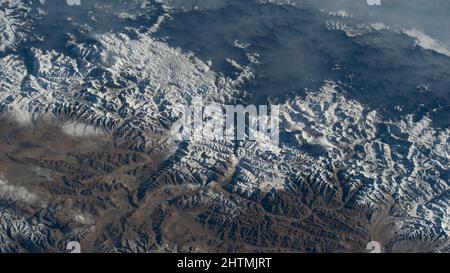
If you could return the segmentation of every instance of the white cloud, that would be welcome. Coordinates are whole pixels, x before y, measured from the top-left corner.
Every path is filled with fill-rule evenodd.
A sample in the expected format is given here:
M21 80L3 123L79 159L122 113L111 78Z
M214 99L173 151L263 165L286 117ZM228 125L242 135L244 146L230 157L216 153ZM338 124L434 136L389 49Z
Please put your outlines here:
M67 4L71 6L77 5L78 6L82 5L81 4L81 0L66 0Z
M91 125L88 125L83 123L75 122L66 122L66 123L62 125L61 129L65 134L77 137L94 137L101 136L103 135L103 131Z
M5 179L1 173L0 176L0 198L11 199L14 201L20 201L28 203L36 203L38 200L38 196L34 194L29 192L28 190L23 187L20 186L10 185L6 179L6 177Z
M417 44L418 45L424 49L433 50L437 52L450 57L450 50L445 46L441 44L437 41L435 40L431 37L416 29L408 29L410 30L405 30L404 33L411 37L415 39Z

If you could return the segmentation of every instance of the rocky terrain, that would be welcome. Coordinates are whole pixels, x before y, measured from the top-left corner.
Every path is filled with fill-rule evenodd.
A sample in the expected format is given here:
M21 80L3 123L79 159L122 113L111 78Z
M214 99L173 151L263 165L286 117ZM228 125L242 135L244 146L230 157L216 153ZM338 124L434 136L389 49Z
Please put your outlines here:
M330 12L302 6L291 1L212 1L205 7L204 1L187 1L182 5L176 1L81 1L81 5L47 0L0 1L0 252L65 252L68 241L79 241L83 252L365 252L368 241L379 241L386 252L450 252L450 246L450 110L450 52L447 46L418 30L408 30L378 23L365 23L341 11ZM280 106L280 145L267 148L268 143L206 139L176 140L170 132L177 119L172 112L179 105L190 105L200 95L206 103L231 104L276 104Z

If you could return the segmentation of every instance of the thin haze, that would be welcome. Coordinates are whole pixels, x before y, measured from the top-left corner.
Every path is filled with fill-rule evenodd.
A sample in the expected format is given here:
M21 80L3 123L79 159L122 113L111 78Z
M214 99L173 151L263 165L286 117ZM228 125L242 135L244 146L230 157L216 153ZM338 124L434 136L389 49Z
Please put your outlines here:
M372 6L368 5L367 0L255 0L259 2L286 3L292 4L298 7L313 8L327 12L344 11L351 15L355 18L368 23L381 22L390 27L405 29L416 29L432 37L440 42L450 48L450 1L446 0L431 0L427 1L421 0L381 0L381 6ZM171 7L186 9L201 8L213 9L222 7L233 1L227 0L159 0Z
M449 45L450 45L450 1L446 0L432 0L428 1L418 0L381 0L381 6L369 6L366 0L308 0L295 0L297 6L308 5L312 5L320 9L328 11L334 11L343 10L357 18L371 22L382 22L387 25L395 27L406 28L408 29L413 28L420 30L429 35Z

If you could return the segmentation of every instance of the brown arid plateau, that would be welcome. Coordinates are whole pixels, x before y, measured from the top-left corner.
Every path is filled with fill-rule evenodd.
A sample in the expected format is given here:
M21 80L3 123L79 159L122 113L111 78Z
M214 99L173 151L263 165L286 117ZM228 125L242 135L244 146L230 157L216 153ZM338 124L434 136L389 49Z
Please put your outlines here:
M130 251L209 252L225 251L229 252L276 251L288 252L315 249L319 251L318 245L330 247L322 249L326 252L339 245L353 251L363 251L368 239L364 223L358 223L359 216L346 209L334 209L320 204L320 200L314 200L317 204L313 210L306 208L294 193L278 192L264 193L252 200L244 199L225 190L229 181L202 186L187 182L178 185L163 177L141 200L137 196L138 182L149 178L158 168L161 163L156 159L162 156L136 152L115 145L112 136L92 137L77 137L66 134L59 127L40 122L27 125L20 125L8 119L2 119L0 131L0 172L11 187L32 193L35 197L32 203L25 199L8 199L14 203L14 208L29 217L38 217L49 230L46 241L32 249L18 238L12 238L22 251L61 251L68 241L80 241L82 251L108 251L111 247ZM335 224L341 228L336 236Z

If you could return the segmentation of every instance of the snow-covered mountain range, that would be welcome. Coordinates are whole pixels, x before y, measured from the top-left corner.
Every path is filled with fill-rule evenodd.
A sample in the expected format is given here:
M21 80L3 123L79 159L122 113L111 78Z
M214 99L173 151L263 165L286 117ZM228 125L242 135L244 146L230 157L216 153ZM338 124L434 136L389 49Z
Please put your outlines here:
M365 21L345 10L325 10L301 1L193 1L78 1L6 1L0 0L0 252L26 251L31 252L64 251L66 242L78 240L86 252L227 251L342 252L362 252L369 241L376 240L389 252L448 252L450 248L450 69L450 50L446 43L418 28L405 28L404 23ZM172 110L181 104L188 105L199 95L207 102L222 104L276 104L280 106L280 146L269 150L252 141L217 141L209 139L176 142L170 132L176 120Z

